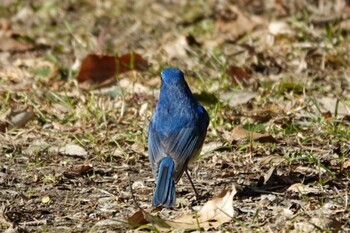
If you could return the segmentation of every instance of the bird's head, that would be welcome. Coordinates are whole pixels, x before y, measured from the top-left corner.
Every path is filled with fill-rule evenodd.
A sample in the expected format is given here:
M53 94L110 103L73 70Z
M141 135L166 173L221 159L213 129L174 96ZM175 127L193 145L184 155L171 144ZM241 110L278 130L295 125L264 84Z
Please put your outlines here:
M166 84L167 85L176 86L180 86L186 83L185 81L183 72L180 69L176 68L165 68L161 73L162 82Z

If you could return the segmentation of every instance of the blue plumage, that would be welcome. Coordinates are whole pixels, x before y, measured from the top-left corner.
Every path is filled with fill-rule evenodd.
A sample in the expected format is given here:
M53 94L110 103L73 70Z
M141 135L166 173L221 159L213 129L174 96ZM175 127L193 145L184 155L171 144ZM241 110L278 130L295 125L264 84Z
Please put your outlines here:
M149 156L153 173L156 178L156 188L153 197L152 206L164 206L168 208L174 206L176 201L175 190L175 184L181 177L187 166L188 162L199 154L205 138L209 122L209 118L206 111L196 100L190 90L185 80L182 71L176 68L167 68L161 74L162 81L159 99L157 105L155 112L149 126L149 136L148 140Z

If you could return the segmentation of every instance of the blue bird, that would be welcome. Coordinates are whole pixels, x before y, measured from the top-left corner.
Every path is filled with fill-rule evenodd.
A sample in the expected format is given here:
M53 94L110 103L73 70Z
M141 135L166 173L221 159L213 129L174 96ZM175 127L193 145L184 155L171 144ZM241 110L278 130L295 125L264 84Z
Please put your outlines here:
M167 68L161 72L161 83L160 94L156 109L149 126L148 143L149 157L153 174L156 180L156 187L153 195L152 206L163 206L167 208L173 207L176 202L176 192L175 185L181 177L184 171L189 176L187 172L187 166L189 162L194 160L200 153L206 134L209 123L209 117L204 107L197 102L192 93L185 80L182 71L176 68ZM192 186L197 193L191 180Z

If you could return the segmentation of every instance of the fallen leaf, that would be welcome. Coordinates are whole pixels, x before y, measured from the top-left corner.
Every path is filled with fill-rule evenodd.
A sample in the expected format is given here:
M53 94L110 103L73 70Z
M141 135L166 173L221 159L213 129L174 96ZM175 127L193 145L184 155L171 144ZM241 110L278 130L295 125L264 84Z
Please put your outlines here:
M176 58L181 59L185 59L188 57L187 52L188 49L189 51L189 46L188 44L185 36L181 36L177 38L174 40L169 41L169 37L168 39L166 35L164 38L164 41L168 41L163 45L163 48L168 55L169 59Z
M233 198L236 193L236 189L233 184L231 191L223 190L221 194L204 204L200 211L194 214L187 214L180 217L171 221L166 222L175 229L182 230L193 230L202 228L206 231L209 229L215 229L225 223L231 221L234 215L233 202Z
M313 187L309 185L305 185L301 183L297 183L293 184L286 190L289 191L302 194L303 195L310 194L310 193L314 194L318 194L321 193L321 189L317 187Z
M292 33L292 31L290 27L287 22L283 21L274 21L269 23L268 28L269 32L273 35L284 34L288 34Z
M88 81L92 84L95 84L99 87L105 87L110 86L116 83L116 78L117 74L125 73L132 70L145 71L149 66L147 61L140 56L142 55L132 52L128 54L125 54L119 57L107 55L90 54L83 59L77 78L78 82L83 82Z
M259 165L262 167L263 166L275 166L279 165L287 159L281 156L271 155L266 155L268 156L264 156L257 159L259 161Z
M86 157L88 154L85 149L80 146L73 144L68 144L62 147L52 147L48 149L48 152L51 153L59 153L65 155L75 156L80 157Z
M154 225L157 229L161 231L180 230L189 230L200 229L202 228L206 230L210 229L214 229L225 223L230 221L234 215L233 202L233 196L237 193L236 189L234 185L232 185L232 191L224 190L216 197L204 204L204 205L198 212L194 213L187 214L173 220L164 220L156 216L154 216L141 209L136 212L128 218L128 224L132 229L137 228L142 226L143 228L152 229L152 227L145 224L150 224Z
M216 28L220 34L224 35L229 39L234 39L246 33L251 32L257 27L263 25L263 22L261 18L257 16L248 16L242 13L242 12L237 6L231 5L219 13L219 16L215 24Z
M77 77L78 82L83 82L88 80L94 83L100 83L104 82L109 79L115 79L116 77L117 69L116 58L115 56L103 55L89 54L82 62L79 73Z
M231 134L231 140L234 142L240 141L245 139L248 140L257 141L263 143L275 143L278 141L273 137L271 135L258 133L246 130L241 127L237 126L239 127L235 127Z
M72 179L74 178L83 176L88 175L93 173L93 167L90 165L80 165L78 166L74 166L70 168L67 171L63 172L63 175L67 178Z
M284 109L275 104L266 104L263 108L255 110L250 111L248 114L248 116L253 119L254 119L255 122L260 123L266 122L277 116L279 114L283 115L284 113Z
M202 152L201 154L204 154L212 152L217 150L223 147L223 143L219 142L209 142L211 143L207 143L203 145Z
M24 42L19 41L14 38L10 37L1 37L0 40L1 40L0 47L0 51L17 51L21 52L29 50L33 48L33 46Z
M226 70L226 74L230 77L231 77L231 82L235 85L247 85L249 80L251 77L251 76L244 68L233 65L229 65Z
M344 162L343 167L343 169L349 169L350 167L350 159L348 159L348 160Z
M23 109L21 110L10 110L10 112L6 115L6 119L7 119L10 126L19 128L24 126L31 120L35 117L35 113L27 109Z
M128 217L128 223L131 228L136 228L138 227L149 223L145 217L144 211L143 210L139 210L132 215L133 216Z
M79 166L77 170L79 174L83 176L84 175L86 175L92 172L93 171L93 167L90 165L82 165L80 166Z
M274 183L275 181L276 175L277 177L276 167L272 166L268 171L268 172L264 174L263 179L263 184L266 185L270 185Z
M346 19L348 20L343 20L339 25L338 27L340 27L338 28L346 32L350 32L350 19Z
M118 57L117 61L118 69L117 69L119 74L133 70L143 71L147 70L149 66L148 61L144 60L140 54L134 52L130 52L132 53L125 54L119 57Z
M164 229L169 229L170 227L171 226L167 224L167 222L156 216L154 216L148 213L142 209L140 209L134 214L128 218L128 223L131 228L136 228L146 224L150 223L157 226L157 228Z
M297 222L294 224L295 232L307 232L305 233L312 232L341 232L341 230L342 224L338 221L335 219L324 217L320 218L318 217L314 217L312 218L302 222Z
M257 95L257 93L252 91L243 90L241 91L232 91L224 92L221 94L220 95L220 99L222 102L226 102L230 105L228 106L234 107L238 105L244 104L255 98Z
M349 115L350 113L350 109L346 104L341 101L339 101L335 98L327 97L322 97L317 99L320 104L321 104L321 108L327 112L328 111L334 114L337 113L337 116L342 116Z
M2 133L6 132L7 129L9 125L8 122L0 121L0 132L4 132Z

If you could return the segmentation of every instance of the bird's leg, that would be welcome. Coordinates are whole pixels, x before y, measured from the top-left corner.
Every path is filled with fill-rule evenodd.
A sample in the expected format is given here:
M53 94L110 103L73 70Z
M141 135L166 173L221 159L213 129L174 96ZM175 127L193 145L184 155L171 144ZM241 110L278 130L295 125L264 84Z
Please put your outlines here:
M198 200L200 199L200 196L197 191L192 181L187 169L185 169L185 172L188 178L195 193L197 201Z

